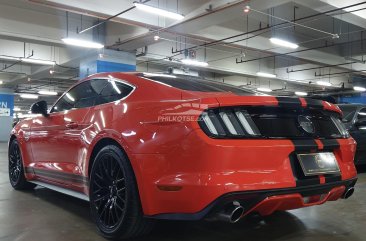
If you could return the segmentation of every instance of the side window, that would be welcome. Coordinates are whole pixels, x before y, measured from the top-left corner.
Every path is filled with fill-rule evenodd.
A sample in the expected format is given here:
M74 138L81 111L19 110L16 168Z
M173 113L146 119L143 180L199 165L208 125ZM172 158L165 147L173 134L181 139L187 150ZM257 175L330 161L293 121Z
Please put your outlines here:
M121 99L127 96L133 91L133 87L130 86L117 81L111 80L109 80L107 84L101 92L98 99L97 104L103 104L116 101Z
M90 107L94 105L99 93L101 92L108 82L102 79L97 79L95 80L87 81L80 84L76 86L64 95L56 104L52 109L51 113L64 111L73 109L84 108Z
M357 120L360 121L366 121L366 108L362 108L359 112L357 116Z

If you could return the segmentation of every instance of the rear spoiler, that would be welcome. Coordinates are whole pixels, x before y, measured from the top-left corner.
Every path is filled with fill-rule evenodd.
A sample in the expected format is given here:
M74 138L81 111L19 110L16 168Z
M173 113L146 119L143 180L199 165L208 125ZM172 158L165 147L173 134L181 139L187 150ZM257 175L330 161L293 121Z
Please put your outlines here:
M215 97L219 103L219 105L223 107L228 106L275 106L291 108L303 108L320 109L328 111L336 112L342 115L342 112L339 107L326 101L313 99L309 98L284 97L264 96L225 96L221 97Z

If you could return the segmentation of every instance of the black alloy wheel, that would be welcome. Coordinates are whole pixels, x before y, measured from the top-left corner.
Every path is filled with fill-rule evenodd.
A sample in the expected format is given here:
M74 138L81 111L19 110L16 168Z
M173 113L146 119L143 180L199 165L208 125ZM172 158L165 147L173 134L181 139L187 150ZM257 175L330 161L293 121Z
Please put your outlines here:
M137 186L132 168L127 157L121 149L112 145L103 148L97 155L93 164L90 177L90 183L89 187L91 210L93 218L97 226L98 230L104 237L112 239L123 238L129 238L143 235L149 232L152 228L153 222L143 217Z
M23 161L19 144L17 140L16 139L11 142L9 150L8 158L9 162L8 165L9 179L11 184L14 189L19 190L28 190L32 189L37 185L27 182L27 181L24 175Z
M91 193L91 198L93 201L93 205L96 211L97 219L100 225L103 225L105 229L114 229L124 217L126 212L126 207L127 195L126 190L125 175L117 160L116 161L112 155L105 153L100 157L100 161L95 164L94 176L93 181L90 185Z

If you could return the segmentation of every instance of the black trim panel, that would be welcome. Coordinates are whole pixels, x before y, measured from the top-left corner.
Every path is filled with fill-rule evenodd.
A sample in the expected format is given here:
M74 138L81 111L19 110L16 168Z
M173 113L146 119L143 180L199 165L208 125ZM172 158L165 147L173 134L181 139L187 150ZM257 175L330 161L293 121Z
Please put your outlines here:
M60 172L51 170L39 169L28 167L26 168L25 169L26 173L29 173L34 174L40 177L50 178L58 180L62 182L67 182L77 184L87 184L89 183L89 179L86 177L74 174Z
M145 216L148 218L158 219L173 220L200 220L207 217L212 214L224 208L225 206L234 201L239 201L245 210L249 210L257 204L266 198L272 196L280 195L293 194L298 193L305 197L327 193L332 189L340 186L353 187L357 181L357 177L352 179L326 184L308 186L304 187L288 188L268 190L253 191L241 192L235 192L226 194L218 198L201 211L196 213L173 213L161 214L150 216Z

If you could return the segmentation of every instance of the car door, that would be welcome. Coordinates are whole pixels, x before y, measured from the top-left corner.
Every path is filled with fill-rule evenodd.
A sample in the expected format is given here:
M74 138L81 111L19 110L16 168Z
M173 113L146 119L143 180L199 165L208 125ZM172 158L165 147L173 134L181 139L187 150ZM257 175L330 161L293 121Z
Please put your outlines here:
M361 108L357 115L355 122L355 126L351 132L351 134L356 141L357 143L357 148L356 161L362 161L363 163L366 162L366 123L365 125L366 119L366 108L364 107L365 108Z
M64 113L65 128L61 135L62 142L64 147L67 151L67 153L63 153L64 157L62 160L64 163L73 169L67 170L75 174L80 175L84 175L84 167L88 144L84 136L84 134L88 129L93 128L92 118L89 117L93 115L94 107L99 94L108 82L106 79L95 79L83 83L75 92L70 94L73 100L74 98L74 108Z
M42 116L35 117L31 120L30 127L30 133L27 142L29 143L32 155L32 162L29 166L36 175L45 179L47 179L53 174L45 171L47 170L53 170L58 168L54 164L59 160L59 154L62 150L62 142L60 138L60 135L64 126L63 112L58 113L51 113L48 117Z
M80 138L80 133L85 126L84 119L93 106L98 93L94 93L90 86L90 81L86 81L76 86L62 96L52 108L48 117L43 117L35 118L32 123L31 144L34 160L34 172L39 178L48 180L54 182L65 184L80 184L78 179L72 175L81 175L80 166L77 158L82 148L82 142Z

